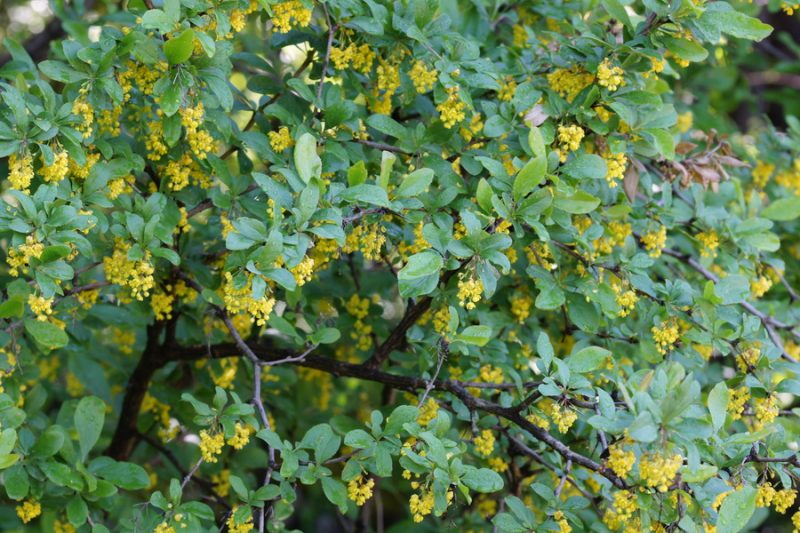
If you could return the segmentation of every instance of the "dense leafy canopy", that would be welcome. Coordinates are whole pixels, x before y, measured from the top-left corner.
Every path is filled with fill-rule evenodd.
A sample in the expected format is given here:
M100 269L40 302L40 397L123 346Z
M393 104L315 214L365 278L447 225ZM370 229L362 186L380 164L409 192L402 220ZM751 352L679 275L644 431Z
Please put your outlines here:
M5 167L0 216L0 372L0 471L2 478L0 528L51 531L312 531L452 528L459 531L674 531L730 533L769 522L789 529L798 480L796 396L800 389L800 217L800 122L789 115L784 132L762 122L754 131L737 132L714 103L725 99L699 90L772 32L755 4L677 0L559 2L291 0L129 0L123 9L105 5L89 20L78 6L58 8L67 37L51 41L49 57L35 64L24 47L7 38L8 61L0 69L0 157Z

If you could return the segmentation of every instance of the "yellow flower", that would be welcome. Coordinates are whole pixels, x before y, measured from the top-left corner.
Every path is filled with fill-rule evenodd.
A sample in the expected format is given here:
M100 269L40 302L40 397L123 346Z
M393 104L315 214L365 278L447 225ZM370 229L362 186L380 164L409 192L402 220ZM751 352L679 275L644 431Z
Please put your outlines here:
M460 275L460 278L458 282L458 291L457 296L459 300L459 305L466 308L467 310L471 310L475 308L477 303L480 302L483 292L483 283L478 279L472 276L468 277Z
M353 501L359 506L363 506L373 495L374 480L371 477L360 475L349 481L347 487L348 498Z
M153 274L155 270L150 261L151 253L145 250L142 260L129 260L128 255L131 245L124 242L121 238L117 238L112 256L104 258L103 263L106 276L108 281L130 289L131 296L140 301L147 297L154 286Z
M516 92L517 84L515 80L509 76L503 82L500 89L497 93L498 99L502 101L509 102L512 100Z
M227 444L237 450L241 450L249 442L252 429L250 426L237 422L235 425L235 435L228 439Z
M431 90L438 79L438 73L436 69L427 67L423 61L417 59L409 73L409 75L416 90L420 95L428 92Z
M224 436L221 432L212 435L207 430L202 430L200 433L200 449L203 460L208 463L216 463L218 459L217 456L221 453L225 443Z
M278 33L287 33L292 29L296 27L303 28L308 26L311 20L312 14L312 10L307 8L300 0L288 0L272 5L273 15L272 21L275 29Z
M730 393L727 406L727 410L730 414L733 420L737 420L741 418L744 411L745 405L750 398L750 394L749 390L745 385L736 389L731 390Z
M593 82L595 76L576 66L569 69L557 69L553 72L547 75L547 80L550 88L571 103L574 99L582 90Z
M19 158L17 154L9 155L9 173L8 178L12 188L22 192L27 193L34 175L33 164L33 157L28 153Z
M42 162L41 175L43 180L48 183L57 183L66 178L69 168L69 158L67 152L62 150L55 153L53 162L51 165L47 165L44 160L44 156L42 156Z
M439 406L435 399L429 397L426 402L420 409L417 421L421 426L426 427L438 416Z
M21 521L26 524L30 522L41 514L41 505L37 500L29 499L16 507L16 512Z
M640 476L645 485L649 487L654 487L660 492L666 492L674 479L683 462L683 458L678 454L674 454L669 456L664 452L645 454L641 459L639 468Z
M656 258L660 257L664 248L665 248L667 235L665 226L660 225L658 229L644 234L641 239L646 249L651 257Z
M663 355L672 350L679 337L680 333L677 323L674 319L669 319L661 324L660 326L654 326L650 329L658 351Z
M495 438L491 430L484 428L478 436L474 437L473 442L475 446L475 452L482 457L488 457L492 455L495 445Z
M597 74L598 84L606 88L612 92L625 84L624 76L624 72L620 67L614 66L612 67L609 59L605 58L598 67Z
M465 105L459 95L459 88L455 86L447 89L448 98L437 106L442 122L446 128L451 129L465 118Z
M40 321L47 321L49 316L53 314L52 305L55 298L45 298L41 296L36 296L32 294L28 296L28 304L32 311Z
M282 126L277 132L273 131L268 132L269 139L271 147L276 153L280 153L294 145L294 141L287 126Z
M715 230L709 230L711 231L698 233L695 237L703 247L700 251L701 256L704 257L714 258L718 255L716 250L720 245L719 237Z
M618 186L618 181L623 179L627 166L627 156L623 153L608 153L603 156L607 164L607 169L606 180L610 188L614 188Z
M625 450L624 446L628 442L624 439L612 444L609 448L609 455L607 463L610 469L621 478L625 478L632 469L636 459L633 450Z
M783 489L777 492L774 496L772 502L776 512L783 514L792 506L796 498L797 492L790 488L788 489Z
M245 521L241 523L237 523L235 517L238 506L234 506L231 511L230 515L226 521L227 529L228 533L247 533L253 530L253 519L252 515L248 517Z
M558 127L557 139L559 144L555 151L559 154L559 159L562 163L565 162L569 153L577 150L580 148L580 144L584 136L584 130L579 126L575 125L563 126L564 125Z

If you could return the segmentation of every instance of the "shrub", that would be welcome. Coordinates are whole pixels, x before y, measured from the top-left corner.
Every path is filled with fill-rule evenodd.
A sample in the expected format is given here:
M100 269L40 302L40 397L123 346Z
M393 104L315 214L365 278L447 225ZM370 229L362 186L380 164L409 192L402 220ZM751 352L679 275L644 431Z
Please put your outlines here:
M697 88L740 59L772 29L757 18L760 7L742 2L583 2L579 3L282 1L130 0L125 9L96 5L92 15L59 8L68 36L51 41L48 58L35 64L22 45L6 40L9 59L0 71L0 156L7 161L0 219L2 246L0 466L5 494L0 510L1 528L58 531L246 531L452 528L461 531L735 531L764 524L789 524L798 478L796 400L800 355L799 300L800 122L789 115L783 133L765 123L744 133Z

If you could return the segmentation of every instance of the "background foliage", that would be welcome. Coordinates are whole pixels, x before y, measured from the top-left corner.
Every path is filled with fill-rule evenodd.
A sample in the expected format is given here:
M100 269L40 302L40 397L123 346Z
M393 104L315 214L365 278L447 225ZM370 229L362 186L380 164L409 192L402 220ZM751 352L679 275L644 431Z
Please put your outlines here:
M455 529L461 531L717 531L799 528L796 394L800 394L800 274L800 123L797 118L797 43L782 28L796 31L796 5L677 1L524 2L291 0L287 1L130 0L122 6L109 2L52 3L55 18L21 45L26 29L9 24L0 74L0 157L2 161L0 348L0 462L3 490L0 525L4 531L382 531Z

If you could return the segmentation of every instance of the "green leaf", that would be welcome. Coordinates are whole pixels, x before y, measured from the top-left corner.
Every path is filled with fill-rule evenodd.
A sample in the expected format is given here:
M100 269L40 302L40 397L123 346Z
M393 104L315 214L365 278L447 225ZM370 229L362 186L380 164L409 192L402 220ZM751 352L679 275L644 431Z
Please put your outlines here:
M387 135L400 139L406 138L407 134L406 129L399 123L387 115L372 115L366 119L367 125Z
M533 154L534 158L543 157L546 159L547 154L546 151L546 146L543 137L539 128L533 125L529 133L528 140L529 146Z
M415 421L419 415L419 409L415 406L403 405L397 407L389 416L384 427L383 434L393 436L400 432L404 424Z
M593 371L603 366L607 358L611 356L611 352L604 348L594 346L590 346L582 349L570 356L567 360L567 365L572 372L579 373L584 373Z
M438 253L432 250L426 250L410 257L407 263L398 273L398 278L400 295L404 298L410 298L428 294L434 290L438 284L440 271L443 266L443 259Z
M365 430L357 429L346 433L344 441L345 445L355 448L359 448L363 449L370 448L376 441Z
M348 179L348 185L351 187L364 183L368 175L367 170L365 164L363 160L360 160L357 162L348 169L347 177Z
M322 328L314 332L309 338L310 341L315 344L330 344L338 341L341 336L341 334L339 330L335 328L331 327Z
M190 27L179 34L178 36L171 39L164 44L164 53L170 65L175 65L183 63L191 57L194 46L194 32Z
M347 491L345 485L339 480L328 477L321 478L322 489L324 494L328 500L339 508L340 512L345 513L347 510Z
M61 348L67 345L69 340L67 334L55 325L49 322L32 319L26 319L24 325L26 333L32 337L37 343L46 348L53 349Z
M0 305L0 318L16 318L21 317L24 313L24 298L18 295L11 297Z
M486 212L492 213L492 199L493 191L491 186L485 178L481 178L478 183L476 194L476 198L479 206Z
M128 490L139 490L147 488L150 484L150 480L148 474L141 466L127 462L110 462L96 470L95 474L121 488Z
M600 203L599 199L582 190L578 190L572 195L567 197L557 196L554 200L554 206L570 214L584 214L589 213L596 209Z
M309 133L303 133L297 140L294 151L294 161L297 172L302 181L307 184L313 178L320 178L322 166L321 159L317 153L316 138Z
M748 280L745 276L737 274L731 274L720 280L716 283L715 290L716 295L720 298L723 305L728 305L740 303L746 299L750 293L750 285Z
M479 493L489 493L501 490L504 486L503 478L496 472L487 468L474 468L467 471L461 480L466 486Z
M755 511L755 502L757 493L756 489L750 486L746 486L728 495L724 500L719 510L719 517L717 521L716 528L716 533L736 533L742 530L746 525Z
M699 24L712 28L719 32L725 33L738 38L759 41L765 38L772 32L773 28L757 19L749 16L734 9L726 2L719 2L708 3L707 6L700 18Z
M794 196L787 198L781 198L774 201L761 212L761 216L772 220L781 221L789 221L794 219L800 217L800 197L796 196Z
M74 421L75 427L78 433L81 455L84 460L99 438L101 434L104 422L105 412L105 404L101 399L94 396L89 396L81 399L76 408L74 415Z
M512 189L512 193L514 200L518 202L533 190L537 186L542 182L545 176L547 168L547 161L545 157L541 156L532 159L522 168L515 178Z
M482 347L491 339L492 330L489 326L481 325L474 325L466 328L456 336L455 340Z
M713 387L708 396L708 406L712 421L712 424L715 430L719 430L725 422L729 397L729 391L724 381L721 381Z
M608 172L606 161L600 156L593 154L582 154L577 157L562 167L561 171L567 175L577 179L604 179Z
M395 196L400 197L415 197L427 190L433 180L434 174L433 170L427 168L423 168L414 171L406 177L400 185L395 191Z
M374 205L382 207L388 207L389 201L386 190L376 185L368 184L364 183L344 190L339 194L339 198L348 203L360 202Z

